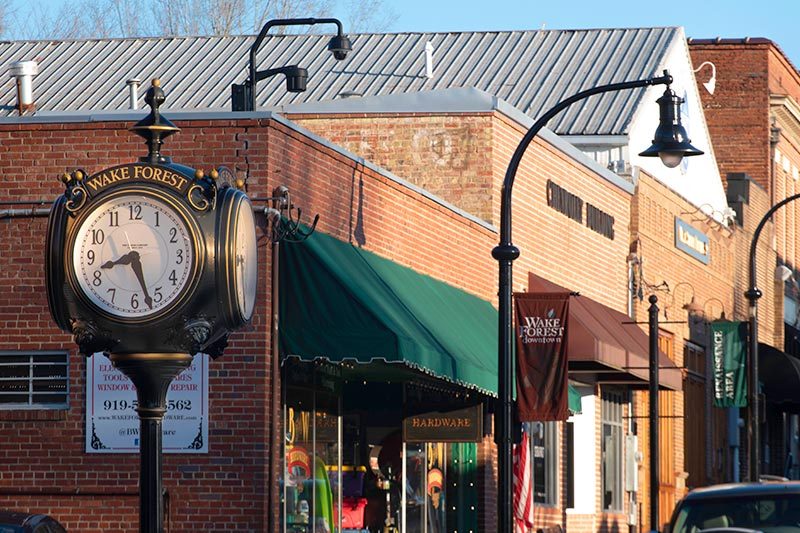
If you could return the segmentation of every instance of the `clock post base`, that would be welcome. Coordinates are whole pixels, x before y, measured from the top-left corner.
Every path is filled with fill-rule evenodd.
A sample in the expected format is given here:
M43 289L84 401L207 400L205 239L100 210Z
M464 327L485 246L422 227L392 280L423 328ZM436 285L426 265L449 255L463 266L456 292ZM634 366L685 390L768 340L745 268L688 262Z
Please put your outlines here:
M138 404L137 411L140 421L140 533L163 533L164 509L162 491L162 424L166 408L166 398L169 387L174 378L191 365L192 356L184 353L116 353L108 355L112 364L133 382L137 391Z

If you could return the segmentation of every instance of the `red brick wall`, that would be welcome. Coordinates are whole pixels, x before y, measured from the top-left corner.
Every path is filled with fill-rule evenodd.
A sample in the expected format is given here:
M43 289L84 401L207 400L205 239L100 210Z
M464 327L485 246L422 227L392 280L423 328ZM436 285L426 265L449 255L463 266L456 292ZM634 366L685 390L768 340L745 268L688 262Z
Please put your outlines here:
M309 216L320 213L319 230L349 241L494 302L497 290L497 265L490 254L498 239L495 232L322 144L277 120L243 121L180 121L183 131L168 140L164 152L183 164L208 169L222 163L247 179L248 192L252 198L266 198L277 185L288 185L294 202ZM649 195L670 207L652 208L631 227L631 196L549 144L537 138L523 159L514 188L514 242L523 252L516 264L515 290L525 290L528 270L625 311L628 245L632 228L650 240L648 260L663 266L671 282L683 275L686 258L676 259L658 233L673 226L669 213L686 208L655 182ZM165 487L169 490L171 531L216 530L267 531L261 522L274 516L265 500L270 489L271 415L272 366L269 331L269 250L261 238L259 302L252 326L234 335L225 356L212 363L210 371L210 454L164 456ZM55 413L0 412L0 505L51 512L77 531L136 531L138 469L136 456L84 454L83 449L84 361L73 355L70 368L71 410ZM0 173L12 177L0 201L51 200L63 191L57 176L80 165L90 172L137 159L146 149L121 123L86 124L33 124L0 126ZM51 326L43 286L44 218L0 219L0 318L9 334L0 340L0 349L73 348L69 337ZM473 191L490 191L477 205L497 225L500 185L523 128L502 114L466 116L464 125L474 143L465 156L475 168L469 176L490 182L476 185ZM615 239L607 239L545 205L548 178L615 217ZM481 530L492 531L496 520L494 445L487 438L479 452L483 475ZM122 507L117 526L95 513L83 513L87 499L75 492L114 492ZM467 178L463 167L443 165L436 177L444 194L457 194L458 187L445 184ZM537 527L567 523L560 509L537 509ZM423 117L427 128L459 130L458 122L446 117ZM391 153L414 150L414 138L399 129ZM410 174L431 166L422 156L397 169ZM697 274L696 286L712 292L718 279ZM606 516L606 524L625 524L625 515ZM379 137L377 133L361 128L359 135ZM389 127L385 121L375 121L371 128ZM45 492L40 498L25 494L34 490ZM58 449L46 444L58 437Z
M791 97L796 101L800 102L800 74L788 58L774 45L769 46L768 62L769 74L769 91L774 94L787 95Z
M428 114L395 113L376 115L288 115L290 119L373 163L484 220L490 220L492 190L491 113L438 115Z
M353 242L360 240L366 248L491 300L495 295L494 263L488 252L494 239L492 232L396 182L357 165L354 161L276 121L182 121L183 132L169 139L164 150L177 162L206 169L223 164L247 177L248 193L255 198L269 196L273 187L283 184L291 189L293 202L309 214L320 213L319 230ZM138 527L138 458L134 455L97 455L84 453L84 361L76 355L71 339L51 325L42 280L45 218L8 218L0 220L0 315L5 335L0 340L0 350L37 349L70 349L70 410L55 412L0 411L0 506L53 513L72 531L135 531ZM265 237L261 237L259 301L251 326L233 335L224 357L212 363L209 373L210 440L208 455L164 455L164 486L169 492L170 531L223 530L268 531L264 521L273 516L265 502L270 486L269 470L272 380L269 335L269 291L270 267ZM122 123L1 125L0 170L8 179L0 203L24 200L51 202L63 189L58 179L63 172L81 166L91 173L110 166L135 160L146 151L142 143ZM113 516L85 511L101 498L84 494L106 494L116 505Z
M714 151L723 179L730 172L746 172L769 191L769 89L770 81L768 72L769 44L702 44L689 42L692 63L696 67L705 61L711 61L716 65L717 82L714 94L710 95L702 86L698 85ZM696 74L699 84L707 80L709 69L705 68Z
M641 240L640 256L644 259L644 272L647 283L658 284L666 280L671 292L656 292L662 312L660 328L663 334L671 336L674 342L673 360L679 367L684 365L683 356L685 344L690 337L686 311L681 308L694 297L697 303L703 306L709 320L719 317L722 307L729 320L747 320L746 302L743 297L747 284L749 246L755 226L770 204L767 191L752 183L750 190L750 202L744 209L744 229L734 225L724 228L672 193L664 186L642 172L633 209L633 235ZM762 339L777 340L774 333L776 295L772 276L775 263L772 224L767 224L757 249L758 285L764 294L759 310L759 333ZM685 449L683 417L692 415L684 412L683 393L676 393L674 412L661 414L675 416L674 452L675 456L675 498L680 498L685 492L682 480L687 453L702 453L714 464L718 463L717 454L729 454L729 449ZM709 237L710 263L705 265L675 247L674 226L675 216ZM643 465L647 466L647 419L639 421L641 447L645 457ZM639 393L635 403L638 416L647 417L647 393ZM645 484L639 498L645 522L649 514L647 480L645 475ZM647 300L636 305L636 320L647 321ZM726 429L724 425L713 430L720 432L717 442L724 442ZM730 479L729 472L716 472L723 480Z
M558 149L537 138L528 150L517 173L513 196L513 241L522 251L522 257L514 265L518 274L514 290L524 289L527 270L532 270L558 283L577 288L617 309L624 309L628 223L630 206L630 195L611 185ZM426 114L291 115L292 120L443 199L471 214L499 226L500 215L500 190L508 163L527 128L498 112L441 115ZM545 194L548 178L614 216L616 237L612 242L547 206ZM590 264L576 260L577 250L594 259Z

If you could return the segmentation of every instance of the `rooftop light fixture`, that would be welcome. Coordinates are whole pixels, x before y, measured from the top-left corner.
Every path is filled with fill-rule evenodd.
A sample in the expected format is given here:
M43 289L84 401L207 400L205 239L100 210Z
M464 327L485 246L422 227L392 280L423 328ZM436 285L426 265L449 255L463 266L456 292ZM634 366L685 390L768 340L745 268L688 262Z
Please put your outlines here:
M327 48L333 55L336 60L344 60L352 49L352 44L343 31L341 22L334 18L300 18L296 19L273 19L267 22L261 30L250 50L249 57L249 78L242 84L233 84L231 88L231 97L232 111L256 111L256 88L257 82L277 74L285 74L287 91L292 92L304 92L306 88L308 73L307 69L296 65L291 65L259 71L256 70L256 54L270 28L278 26L310 25L321 24L336 24L338 33L330 39Z
M697 72L707 65L711 66L712 72L711 76L707 82L703 82L703 85L709 94L713 95L715 90L716 82L716 69L714 64L710 61L705 61L698 66L693 72Z

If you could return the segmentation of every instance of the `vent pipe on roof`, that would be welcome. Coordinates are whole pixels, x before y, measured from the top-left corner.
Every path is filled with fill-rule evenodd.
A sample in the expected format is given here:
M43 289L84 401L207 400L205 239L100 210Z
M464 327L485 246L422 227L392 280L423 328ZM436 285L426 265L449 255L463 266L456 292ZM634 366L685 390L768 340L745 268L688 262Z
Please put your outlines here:
M141 80L137 78L132 78L125 81L129 89L129 107L134 110L138 109L138 88L141 82Z
M425 45L426 72L426 77L430 79L434 78L433 71L433 56L434 48L431 41L427 41Z
M34 61L19 61L11 63L9 70L10 76L16 79L17 93L18 99L17 108L21 115L27 111L33 111L35 107L33 100L33 84L32 77L38 74L38 64Z

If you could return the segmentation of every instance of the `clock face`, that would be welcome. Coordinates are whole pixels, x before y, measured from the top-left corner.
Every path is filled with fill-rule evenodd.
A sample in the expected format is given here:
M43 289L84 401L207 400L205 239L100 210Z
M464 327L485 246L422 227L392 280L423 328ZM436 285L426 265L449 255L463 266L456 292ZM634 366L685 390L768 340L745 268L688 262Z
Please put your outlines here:
M257 278L257 253L255 227L255 221L250 201L242 200L238 205L235 220L234 240L233 245L235 269L234 273L235 293L240 314L245 321L250 319L252 315L255 301Z
M194 276L196 258L193 233L183 217L169 203L146 194L126 193L109 199L92 208L77 230L72 256L72 264L75 280L88 300L106 313L124 319L144 319L165 311L178 301Z

